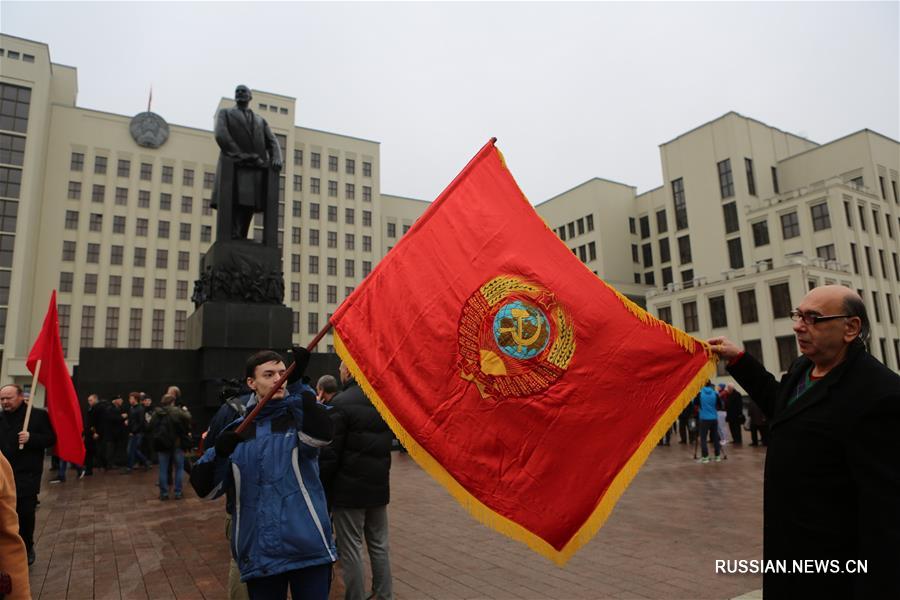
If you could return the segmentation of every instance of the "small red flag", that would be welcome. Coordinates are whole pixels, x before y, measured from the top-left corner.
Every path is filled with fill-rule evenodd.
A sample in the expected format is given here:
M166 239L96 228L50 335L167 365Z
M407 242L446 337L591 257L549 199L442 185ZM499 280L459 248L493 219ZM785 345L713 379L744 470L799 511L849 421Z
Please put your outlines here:
M82 435L83 429L82 414L75 390L65 361L60 338L55 289L51 294L50 304L41 330L27 358L26 366L33 374L38 360L42 361L38 379L45 388L46 394L46 406L52 426L57 437L56 454L59 458L77 465L84 465L85 449ZM34 398L35 390L31 391Z
M600 529L616 502L665 431L714 371L716 361L704 343L653 317L594 275L546 225L523 195L491 139L332 316L336 351L413 458L478 519L562 565Z

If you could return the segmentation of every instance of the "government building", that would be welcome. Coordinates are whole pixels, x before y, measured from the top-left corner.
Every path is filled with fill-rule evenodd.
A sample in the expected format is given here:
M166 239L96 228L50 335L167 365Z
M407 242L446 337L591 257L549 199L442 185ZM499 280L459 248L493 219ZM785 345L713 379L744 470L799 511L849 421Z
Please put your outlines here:
M900 199L898 195L900 143L866 129L822 145L732 112L660 145L663 186L639 194L633 186L596 177L537 205L537 212L586 267L666 321L698 337L726 335L760 358L771 372L781 373L797 354L789 312L811 287L835 282L860 291L872 320L871 352L891 368L900 370ZM31 382L24 360L41 326L52 289L58 290L61 336L68 364L77 365L80 348L184 348L192 294L201 258L214 240L215 214L210 202L219 150L211 131L165 123L159 114L117 115L78 106L76 68L52 63L47 45L2 34L0 50L0 381ZM430 204L380 192L380 143L297 125L296 99L254 89L251 108L267 120L282 148L285 164L280 181L278 240L283 252L285 303L293 310L293 342L304 345ZM318 346L320 353L333 350L329 335ZM217 108L233 105L231 98L222 98ZM152 119L158 124L149 132L143 128Z

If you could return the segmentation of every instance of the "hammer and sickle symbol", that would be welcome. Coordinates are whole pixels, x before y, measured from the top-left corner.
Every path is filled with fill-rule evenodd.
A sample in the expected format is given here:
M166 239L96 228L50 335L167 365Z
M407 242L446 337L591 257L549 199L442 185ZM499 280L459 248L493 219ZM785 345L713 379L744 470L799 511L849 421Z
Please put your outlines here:
M541 333L542 327L542 323L538 320L535 332L529 337L524 337L523 322L525 318L530 318L530 313L526 310L519 308L512 308L510 312L513 317L517 319L517 327L510 327L500 328L499 332L504 333L509 332L518 346L517 352L521 352L525 346L529 346L537 340Z

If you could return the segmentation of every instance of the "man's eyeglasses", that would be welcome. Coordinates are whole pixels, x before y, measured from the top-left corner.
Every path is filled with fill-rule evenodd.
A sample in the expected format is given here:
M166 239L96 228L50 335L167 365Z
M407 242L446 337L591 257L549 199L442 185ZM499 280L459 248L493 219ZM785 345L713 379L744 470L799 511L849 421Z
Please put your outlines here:
M852 316L845 314L824 316L814 313L806 313L794 308L790 313L791 319L795 321L802 321L808 325L815 325L818 323L840 318L848 318Z

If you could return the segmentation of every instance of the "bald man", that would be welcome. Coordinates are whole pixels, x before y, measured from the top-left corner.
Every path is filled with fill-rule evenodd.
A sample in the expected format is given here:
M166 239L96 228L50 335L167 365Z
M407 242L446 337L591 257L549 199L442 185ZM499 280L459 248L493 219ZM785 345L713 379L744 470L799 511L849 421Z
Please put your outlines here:
M767 415L770 430L764 482L764 560L786 560L787 573L764 572L763 595L768 598L900 598L900 436L900 378L868 353L865 346L870 324L861 297L843 286L826 286L813 289L791 314L801 355L778 382L758 361L723 336L708 340L714 352L728 363L728 371ZM857 561L865 561L866 574L858 574ZM799 564L810 559L826 562Z

